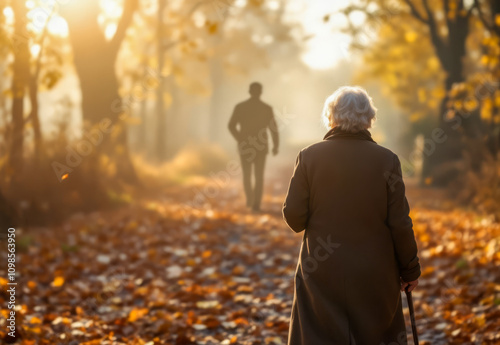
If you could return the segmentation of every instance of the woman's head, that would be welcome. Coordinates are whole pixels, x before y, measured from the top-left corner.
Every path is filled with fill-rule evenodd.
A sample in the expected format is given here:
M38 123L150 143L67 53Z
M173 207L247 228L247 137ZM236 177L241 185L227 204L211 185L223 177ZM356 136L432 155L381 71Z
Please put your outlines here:
M375 119L377 110L374 106L371 98L368 94L365 89L357 86L342 86L326 99L322 116L323 121L327 128L331 128L338 126L343 130L351 132L355 132L370 128Z

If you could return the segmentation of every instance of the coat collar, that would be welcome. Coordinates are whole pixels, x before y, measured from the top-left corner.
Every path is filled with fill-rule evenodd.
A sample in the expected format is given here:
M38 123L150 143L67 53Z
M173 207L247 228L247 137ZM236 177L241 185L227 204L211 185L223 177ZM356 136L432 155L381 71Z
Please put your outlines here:
M325 135L323 139L324 140L333 140L339 138L343 138L363 140L367 140L376 143L371 136L371 133L367 130L366 129L356 132L350 132L343 130L338 126L336 126L328 131Z

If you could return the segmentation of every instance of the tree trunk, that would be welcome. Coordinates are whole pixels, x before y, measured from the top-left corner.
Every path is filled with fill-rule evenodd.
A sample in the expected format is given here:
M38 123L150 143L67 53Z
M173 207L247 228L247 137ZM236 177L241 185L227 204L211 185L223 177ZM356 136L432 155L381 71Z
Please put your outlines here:
M97 130L103 120L113 125L111 133L104 132L102 140L92 147L91 164L97 166L100 154L107 154L115 164L118 178L125 182L137 184L138 180L130 156L128 145L126 125L120 118L124 111L122 100L118 92L119 87L115 69L116 58L122 41L137 6L137 0L125 0L123 14L114 37L110 41L106 40L97 20L100 11L98 0L88 0L84 11L77 9L81 4L69 4L63 7L63 13L68 23L76 70L79 78L82 97L82 109L84 124L84 133Z
M148 104L147 97L144 97L140 102L139 114L140 120L140 124L138 127L137 139L138 145L138 150L144 155L146 155L148 151L147 139L148 131L148 123L147 114Z
M14 1L12 5L15 20L14 27L14 56L12 85L11 87L13 99L12 106L12 124L10 136L11 140L9 150L9 176L17 175L22 168L23 164L24 130L24 101L27 87L29 83L30 75L30 56L28 44L29 36L25 25L26 21L27 10L24 2Z
M167 150L165 138L167 116L164 101L165 79L162 74L164 65L164 42L163 21L163 17L165 6L165 0L158 0L157 46L158 72L159 83L156 96L156 110L157 114L156 133L156 152L157 158L160 163L164 161L167 157Z
M436 130L433 128L431 132L426 135L428 148L424 149L421 179L421 184L446 185L450 179L456 177L457 172L447 168L446 166L453 166L452 162L462 158L463 147L459 128L463 120L459 115L455 120L450 120L447 116L449 96L447 96L454 82L464 81L457 75L453 76L449 75L446 84L446 95L441 102L439 113L438 129L442 129L443 133L440 137L447 138L442 142L433 140L432 131Z
M19 226L19 221L18 217L17 212L14 208L4 196L1 190L0 191L0 240L7 240L8 228Z
M40 47L40 51L36 60L35 68L30 78L29 85L29 92L31 108L29 118L32 122L34 135L34 154L35 164L39 164L42 151L43 151L43 142L40 119L39 118L38 83L41 69L45 43L48 32L48 23L52 17L52 13L47 19L39 42Z
M210 100L209 133L209 138L211 142L218 142L221 137L220 133L228 128L226 123L222 123L221 119L223 114L221 114L220 105L222 101L223 97L220 88L223 82L223 68L221 60L214 56L209 62L210 66L210 75L212 87L212 94Z
M459 114L452 117L448 116L448 110L449 92L455 83L464 82L463 69L463 61L466 54L466 41L469 31L469 14L458 11L463 9L463 2L459 1L459 7L454 18L450 18L446 15L446 24L448 31L448 36L446 40L440 37L437 24L426 0L423 1L427 16L426 22L429 27L431 39L438 58L447 75L445 83L446 95L441 103L437 129L444 132L438 137L446 140L434 140L432 132L427 135L429 148L424 152L421 182L426 184L445 185L459 173L454 167L454 162L463 158L464 143L462 136L468 134L467 127L473 123L474 116L463 117ZM449 12L448 1L443 1L443 10L445 14Z
M31 108L30 115L29 117L32 122L34 135L34 158L37 163L39 162L42 150L43 141L42 137L41 128L39 117L39 112L38 89L38 78L34 75L30 81L29 89Z
M93 149L98 153L110 155L116 166L118 176L126 182L133 183L137 183L137 177L130 157L128 145L128 135L126 124L119 118L123 112L121 98L118 93L118 81L114 71L115 63L114 57L108 50L102 49L99 55L88 57L83 61L75 58L75 64L79 76L82 95L82 108L84 123L89 131L97 127L101 120L109 120L114 125L113 130L109 133L103 133L103 141Z

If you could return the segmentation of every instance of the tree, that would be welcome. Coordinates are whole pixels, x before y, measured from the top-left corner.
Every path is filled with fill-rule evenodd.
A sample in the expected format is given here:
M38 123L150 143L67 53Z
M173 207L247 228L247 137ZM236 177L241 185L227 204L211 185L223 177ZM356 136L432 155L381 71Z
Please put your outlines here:
M157 118L157 128L156 139L157 157L160 161L160 162L166 159L166 155L167 149L165 143L164 136L166 129L166 116L164 100L164 91L165 85L164 79L161 75L164 67L165 53L165 34L163 26L164 22L164 16L166 1L164 0L158 0L157 44L158 60L159 84L157 90L156 106Z
M294 28L298 28L297 23L286 22L285 17L286 1L278 1L275 9L268 9L268 1L249 1L243 6L237 6L232 1L221 2L215 14L205 11L205 33L207 37L202 41L207 44L203 48L210 52L208 56L208 65L210 73L211 89L211 98L209 122L209 139L214 142L220 141L220 128L226 128L227 116L221 109L220 105L224 96L221 87L227 79L228 70L237 71L242 75L247 75L252 71L270 67L272 59L282 62L293 56L299 58L299 44L292 34Z
M129 152L126 127L122 120L123 108L115 66L119 50L138 5L138 0L124 0L123 13L117 25L116 33L108 41L97 20L100 12L99 0L89 0L84 2L72 2L61 6L61 13L65 18L68 24L70 33L70 40L73 50L74 62L79 79L82 96L82 108L84 123L90 127L95 126L103 119L109 119L114 126L109 138L105 137L103 143L96 148L99 154L107 154L116 167L117 176L125 182L136 183L137 178ZM93 155L96 164L98 155Z
M490 154L497 159L500 151L500 3L496 1L481 1L475 0L474 5L477 11L468 40L468 45L477 55L473 68L468 66L469 72L464 82L455 84L451 91L449 104L453 111L460 115L465 116L472 112L479 115L481 120L480 127L480 135L475 141L469 140L467 145L472 145L475 150L471 150L468 159L473 167L479 170L478 158L491 160Z
M445 82L445 94L440 104L438 127L444 130L444 134L448 139L439 145L435 145L435 152L424 157L424 167L422 173L424 179L433 177L433 169L444 162L461 158L464 147L460 140L460 134L454 126L455 120L447 111L448 107L449 94L454 84L465 81L464 68L464 59L466 55L466 42L469 32L469 21L473 7L466 11L463 0L456 1L442 0L442 10L445 20L439 23L427 0L422 0L425 16L415 5L412 0L405 0L413 17L426 26L437 57L446 75ZM469 126L473 123L477 123L478 115L474 114L468 120L464 122L464 126ZM441 35L444 30L448 35Z
M21 1L14 1L12 4L12 9L14 13L14 30L13 45L14 59L12 68L13 72L11 91L13 99L12 104L12 124L10 136L9 165L9 176L22 169L23 163L24 131L24 100L29 82L30 78L30 67L29 34L26 27L27 17L27 9L25 3Z
M179 97L209 96L208 112L198 112L194 121L198 125L209 117L201 137L214 141L220 141L222 128L225 132L227 112L220 109L226 96L224 88L231 73L246 76L252 70L268 67L270 57L289 56L280 49L287 45L295 45L290 33L292 25L284 21L284 2L280 2L280 7L272 10L266 9L266 2L250 2L244 5L236 5L230 0L198 1L182 1L176 6L165 6L163 10L157 11L162 2L158 0L151 1L141 7L140 19L146 23L141 29L141 36L133 38L130 42L133 49L126 60L131 73L126 74L136 81L128 84L143 83L144 70L155 71L157 84L154 88L156 106L155 119L155 126L151 128L154 138L153 152L160 162L175 153L176 144L185 143L192 133L186 133L189 120L187 113L175 114L176 107L180 102ZM137 71L143 72L136 75Z
M482 126L479 112L469 112L466 117L450 110L450 93L454 86L463 83L467 78L465 66L467 59L472 59L466 48L466 43L470 33L472 20L481 17L481 6L495 1L476 1L467 9L463 0L444 0L432 2L425 0L402 0L392 3L381 0L364 0L360 6L350 6L344 10L347 15L356 11L362 11L366 16L368 22L376 22L380 23L379 27L389 26L394 30L402 31L406 35L419 37L423 35L420 40L408 40L399 43L398 47L411 50L411 46L423 47L429 44L432 49L433 55L439 63L440 68L444 73L444 91L441 97L437 115L437 121L430 131L438 129L443 131L442 137L447 138L443 142L433 143L432 153L424 156L424 164L422 180L439 184L448 182L453 173L451 169L444 173L443 167L452 166L448 163L463 159L463 152L470 148L465 143L470 143L469 138L480 138L482 131ZM379 73L386 73L399 78L391 66L386 66ZM407 60L409 69L418 55L408 54L403 57ZM355 37L362 30L351 25L350 30ZM413 113L412 105L407 104L407 109ZM370 46L363 46L363 50L370 51ZM387 54L381 54L380 61L385 58ZM431 132L424 133L431 137ZM414 96L419 89L415 88ZM380 36L380 41L385 38ZM424 78L420 79L425 82Z
M51 89L56 85L62 76L62 68L63 54L61 51L61 38L49 33L49 24L54 17L55 11L55 5L50 8L44 8L43 0L36 3L39 9L43 9L46 19L42 22L39 17L37 21L38 32L32 32L33 38L30 44L31 47L39 47L37 54L31 54L31 70L28 89L31 109L25 123L31 122L33 130L34 143L34 158L36 163L39 164L43 151L43 142L42 129L39 112L39 91L40 87L45 87L45 89Z
M406 173L416 172L417 164L421 158L413 153L412 147L418 135L430 132L439 125L436 116L445 93L444 86L445 73L441 69L439 61L435 56L431 44L427 42L424 28L416 28L403 17L398 17L397 22L398 30L392 25L383 25L377 30L378 39L370 44L370 48L363 51L363 62L360 69L356 73L356 83L364 83L375 78L381 85L380 89L387 97L393 100L398 108L406 112L405 116L407 127L392 128L390 133L400 145L411 149L405 150L408 154L400 158ZM425 147L423 152L415 152L423 155L433 153L430 144Z

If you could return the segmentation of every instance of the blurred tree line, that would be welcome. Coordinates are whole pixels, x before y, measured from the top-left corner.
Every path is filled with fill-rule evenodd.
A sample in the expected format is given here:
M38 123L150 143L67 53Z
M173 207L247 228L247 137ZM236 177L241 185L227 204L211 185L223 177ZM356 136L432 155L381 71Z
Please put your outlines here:
M284 19L285 1L252 0L237 6L232 0L176 1L154 0L90 0L86 1L0 0L0 62L4 92L0 95L2 139L0 149L1 192L20 206L21 218L57 217L58 207L82 210L99 208L113 195L141 183L131 157L131 150L145 153L160 163L173 156L179 145L170 147L169 136L185 136L190 122L177 107L193 94L209 95L211 105L206 123L207 137L217 142L217 131L226 127L225 118L219 109L220 89L225 73L247 74L253 69L268 66L270 57L277 58L300 52L299 45L291 34L294 25ZM62 112L58 135L44 137L39 112L39 91L53 89L68 73L77 73L81 94L82 138L77 140L68 134L69 111ZM145 145L153 137L153 150ZM130 145L130 133L136 138L134 145ZM2 208L8 207L2 197ZM149 116L153 107L155 117Z
M294 71L306 72L299 62L305 38L299 24L286 18L286 1L258 0L174 0L52 0L0 0L0 71L2 75L0 99L0 207L4 215L12 213L6 200L10 200L22 219L40 222L55 220L73 211L98 209L111 201L119 203L127 199L127 190L144 182L139 176L132 154L138 153L159 163L169 160L192 138L221 143L221 129L225 129L228 112L223 105L231 86L228 75L245 75L274 64L273 74L289 75ZM500 27L500 2L491 0L359 0L341 11L348 24L346 29L353 37L352 48L362 53L363 62L358 72L360 81L376 80L399 107L409 124L402 140L407 147L414 147L416 138L422 138L416 150L401 158L406 172L414 172L418 161L423 158L422 183L429 185L447 185L452 181L459 181L464 198L479 203L500 197L499 151L500 147L499 35ZM68 75L77 75L81 97L81 137L70 133L73 101L65 99L50 105L53 114L51 124L40 115L40 93L61 86ZM199 105L194 96L205 96L209 102ZM44 126L57 127L54 135L47 135ZM333 16L326 14L324 22L333 21ZM291 85L290 89L300 89L299 85ZM355 20L361 13L363 21Z

